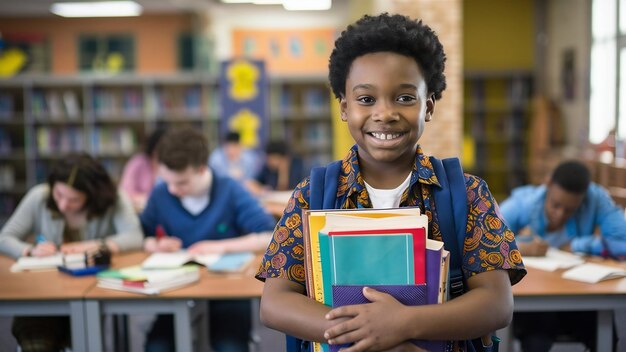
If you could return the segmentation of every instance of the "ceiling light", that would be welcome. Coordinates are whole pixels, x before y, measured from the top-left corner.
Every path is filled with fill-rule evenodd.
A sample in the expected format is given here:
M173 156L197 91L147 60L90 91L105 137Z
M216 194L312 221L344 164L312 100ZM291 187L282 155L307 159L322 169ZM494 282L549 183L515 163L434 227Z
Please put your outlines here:
M252 3L256 5L281 5L283 2L283 0L253 0Z
M329 10L331 7L331 0L283 0L283 7L287 10L297 11L300 10Z
M97 1L93 2L62 2L51 4L50 11L55 14L64 17L122 17L139 16L142 11L142 7L137 3L133 1Z

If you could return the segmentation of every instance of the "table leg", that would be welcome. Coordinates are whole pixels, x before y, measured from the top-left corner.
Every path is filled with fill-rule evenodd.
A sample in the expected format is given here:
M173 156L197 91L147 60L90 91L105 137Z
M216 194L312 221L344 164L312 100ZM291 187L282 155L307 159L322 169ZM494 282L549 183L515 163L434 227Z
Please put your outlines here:
M102 352L102 326L101 320L100 305L98 301L92 300L86 300L85 303L86 335L87 337L87 350L91 352Z
M597 315L598 323L597 328L596 351L613 351L613 310L598 310Z
M190 308L187 301L179 300L174 303L174 327L176 351L192 351L193 344L190 326L191 316Z
M72 349L78 351L87 351L86 330L86 319L84 311L84 305L83 301L70 301L70 319L71 337Z

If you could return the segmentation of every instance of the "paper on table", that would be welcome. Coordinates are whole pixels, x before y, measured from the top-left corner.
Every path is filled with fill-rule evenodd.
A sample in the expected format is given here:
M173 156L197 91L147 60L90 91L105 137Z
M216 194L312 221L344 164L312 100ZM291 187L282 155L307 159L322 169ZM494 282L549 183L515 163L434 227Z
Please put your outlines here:
M547 271L554 271L558 269L566 269L585 263L584 259L578 255L574 254L554 248L549 248L544 257L524 257L523 260L525 266Z
M17 272L29 270L57 270L57 267L64 265L64 257L65 259L65 264L69 263L84 262L85 258L85 254L83 253L65 254L58 253L54 255L42 257L21 257L11 266L10 271L13 272Z
M157 253L151 254L142 264L143 269L160 269L175 268L182 267L185 263L194 262L208 267L209 266L214 263L220 258L219 254L192 255L185 251L178 251L180 252Z
M563 273L562 277L566 279L574 280L589 283L595 283L606 280L626 277L626 269L617 267L592 263L587 263L575 267Z

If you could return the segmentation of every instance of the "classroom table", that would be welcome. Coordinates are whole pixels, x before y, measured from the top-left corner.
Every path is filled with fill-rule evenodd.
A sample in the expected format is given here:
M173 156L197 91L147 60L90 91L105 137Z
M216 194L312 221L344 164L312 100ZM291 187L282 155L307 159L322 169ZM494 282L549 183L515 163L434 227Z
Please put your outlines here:
M597 311L597 334L596 351L613 351L613 311L619 309L626 309L626 278L608 280L593 284L586 283L565 279L560 276L566 270L559 270L552 272L531 268L527 268L528 273L524 279L513 287L514 301L514 311L519 312L580 311ZM511 329L506 329L499 335L504 335L505 345L502 350L506 351L511 337ZM625 264L608 261L604 263L620 266L626 268ZM600 260L592 259L591 261L597 262Z
M73 277L55 270L20 272L14 273L10 272L10 267L15 261L11 258L0 255L0 312L1 316L70 316L72 346L74 351L87 351L86 329L87 323L84 313L83 297L95 284L96 280L94 276L80 277Z
M208 343L208 325L206 313L207 309L206 301L216 299L239 299L246 298L257 299L262 295L263 283L257 280L253 276L261 257L250 263L243 272L236 274L221 274L211 273L202 267L200 281L192 285L166 292L155 296L151 296L96 287L91 288L85 295L85 317L88 322L87 331L87 342L88 350L92 352L103 351L101 318L103 314L163 313L174 315L175 338L177 351L194 351L194 344L200 350L206 350ZM141 263L147 257L146 253L138 252L113 256L112 267L119 268ZM196 325L200 332L195 339L192 335L193 321L199 321Z

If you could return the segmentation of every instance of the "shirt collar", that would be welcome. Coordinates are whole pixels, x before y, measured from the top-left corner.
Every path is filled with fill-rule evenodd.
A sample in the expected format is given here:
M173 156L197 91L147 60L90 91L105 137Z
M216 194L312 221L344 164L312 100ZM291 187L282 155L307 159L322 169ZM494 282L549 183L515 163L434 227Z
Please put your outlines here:
M359 167L358 158L358 145L354 144L350 150L347 156L343 159L342 168L338 189L340 190L338 196L344 194L348 197L355 193L360 193L365 187ZM416 155L410 182L409 188L413 188L418 183L428 185L432 185L441 186L436 176L432 165L428 156L425 156L419 144L416 148Z

